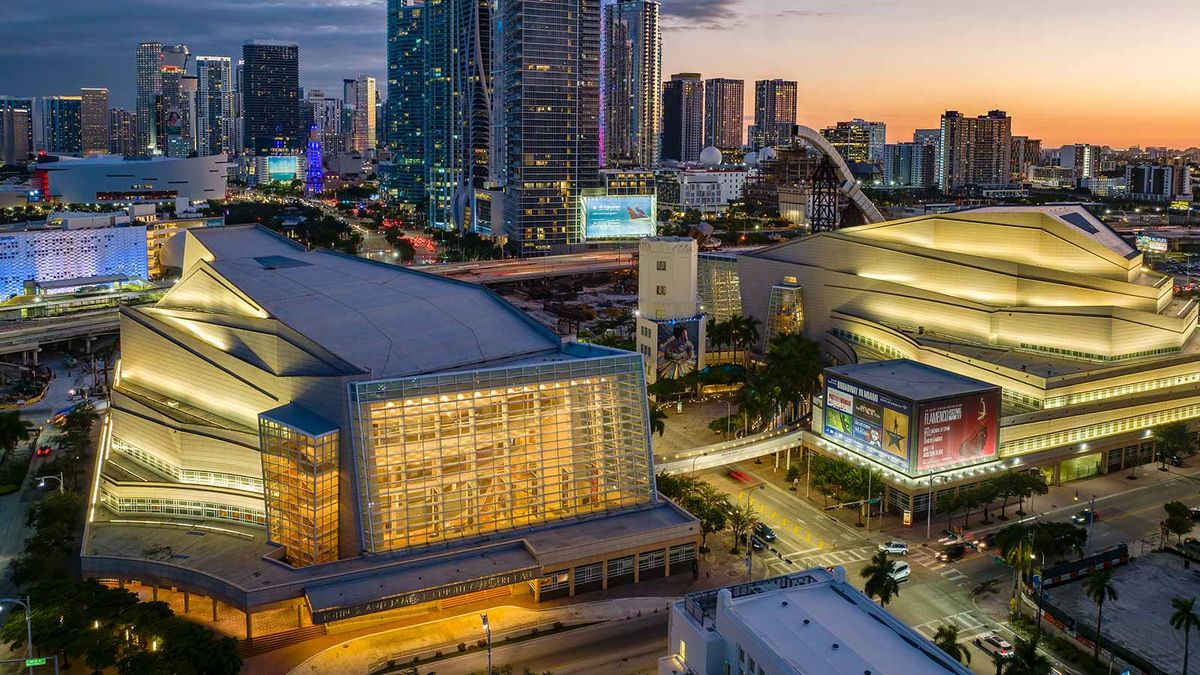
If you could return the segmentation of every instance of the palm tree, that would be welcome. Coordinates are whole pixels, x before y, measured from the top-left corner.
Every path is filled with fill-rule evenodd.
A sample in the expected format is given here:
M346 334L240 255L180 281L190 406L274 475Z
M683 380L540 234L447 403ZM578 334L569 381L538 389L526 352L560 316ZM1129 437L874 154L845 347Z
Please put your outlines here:
M1015 602L1019 580L1024 579L1032 568L1033 561L1035 556L1031 541L1031 533L1028 527L1018 524L1008 526L996 532L994 540L1001 553L1001 557L1014 571L1014 577L1012 591L1012 597Z
M766 355L766 364L765 371L770 379L778 384L780 390L779 403L787 406L793 419L807 409L811 394L816 390L823 369L819 344L798 334L790 333L776 336L772 340Z
M738 550L738 545L744 535L745 536L758 520L758 513L751 505L738 503L730 506L728 516L728 524L732 532L734 539L733 547L731 552L736 554Z
M668 415L660 406L655 405L651 405L649 412L649 423L652 436L657 433L661 438L665 431L665 421Z
M933 640L935 644L953 658L961 663L969 665L971 661L971 653L964 645L959 643L959 630L957 626L950 624L946 624L938 627Z
M895 562L889 559L886 551L878 551L860 572L860 576L865 579L864 592L870 597L878 597L881 606L886 606L893 598L899 594L899 584L892 575L895 569Z
M21 443L27 440L33 434L33 425L27 421L22 419L18 410L0 412L0 448L7 453L13 451Z
M1184 632L1184 657L1182 673L1186 675L1188 672L1189 640L1190 631L1194 628L1200 628L1200 618L1194 610L1196 600L1194 596L1187 600L1177 597L1171 598L1171 605L1174 611L1169 620L1172 627Z
M1091 570L1084 582L1084 594L1097 605L1097 618L1094 654L1094 659L1098 664L1102 621L1102 611L1105 600L1118 600L1118 594L1115 587L1112 583L1111 570Z
M1004 675L1051 675L1051 666L1049 660L1037 650L1040 637L1036 636L1029 640L1018 640L1014 648L1012 657L1004 669Z

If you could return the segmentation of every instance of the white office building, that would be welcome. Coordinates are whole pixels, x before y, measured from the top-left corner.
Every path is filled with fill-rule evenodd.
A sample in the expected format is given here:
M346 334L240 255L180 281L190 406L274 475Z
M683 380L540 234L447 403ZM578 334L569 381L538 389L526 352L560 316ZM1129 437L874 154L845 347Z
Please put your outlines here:
M829 570L819 568L724 588L689 594L670 608L667 656L659 660L659 675L727 675L934 674L969 675L969 671L916 630L908 627L848 582L844 568Z
M83 286L107 285L137 279L148 279L147 260L146 227L144 223L131 223L124 213L114 214L61 214L43 223L23 223L6 229L0 228L0 301L16 296L71 291Z

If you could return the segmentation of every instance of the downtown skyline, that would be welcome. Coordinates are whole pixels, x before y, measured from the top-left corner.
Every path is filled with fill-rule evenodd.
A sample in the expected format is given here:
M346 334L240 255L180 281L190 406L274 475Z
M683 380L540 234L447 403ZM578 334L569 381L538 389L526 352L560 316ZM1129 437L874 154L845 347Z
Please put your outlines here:
M1092 3L1085 14L1069 7L1018 0L1004 14L978 18L969 7L936 0L850 4L820 0L798 6L785 0L754 1L663 0L663 81L678 71L745 80L780 78L798 81L798 122L817 129L855 116L887 123L889 143L910 138L913 129L934 127L946 108L974 114L1001 107L1014 118L1014 133L1041 138L1048 148L1070 143L1186 147L1200 145L1193 122L1200 105L1200 95L1179 86L1189 78L1187 62L1164 51L1163 45L1193 43L1200 38L1200 8L1182 0L1149 0L1140 16L1174 17L1151 27L1126 14L1126 5L1108 0ZM122 0L99 7L73 0L49 8L23 0L5 9L10 26L21 34L58 35L59 39L0 46L0 58L12 65L0 87L5 94L41 96L68 93L79 87L108 87L113 105L133 107L132 50L140 40L187 43L194 54L238 56L242 41L258 38L292 40L300 43L301 83L306 89L335 90L347 73L363 73L385 79L385 3L380 0L249 2L214 1L200 6L169 0L170 11L151 12L143 0ZM59 20L64 9L80 20L65 24ZM752 97L747 97L746 124L752 123ZM106 23L116 24L113 31L96 31Z

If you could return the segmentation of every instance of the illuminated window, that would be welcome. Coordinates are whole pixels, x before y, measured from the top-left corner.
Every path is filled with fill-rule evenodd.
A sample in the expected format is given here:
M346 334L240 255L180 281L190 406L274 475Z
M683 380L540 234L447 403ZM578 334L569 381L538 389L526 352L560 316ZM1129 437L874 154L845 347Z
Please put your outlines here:
M260 436L269 540L284 547L287 561L295 567L337 560L338 453L339 435L337 428L292 404L260 415Z

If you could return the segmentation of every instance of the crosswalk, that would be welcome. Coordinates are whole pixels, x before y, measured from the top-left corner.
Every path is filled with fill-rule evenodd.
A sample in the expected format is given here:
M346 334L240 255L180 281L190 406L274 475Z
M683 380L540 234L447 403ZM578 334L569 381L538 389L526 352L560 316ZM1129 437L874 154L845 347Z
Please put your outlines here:
M912 626L927 638L933 638L938 628L943 625L955 625L959 630L960 640L966 640L994 630L990 619L986 618L979 610L968 610Z

